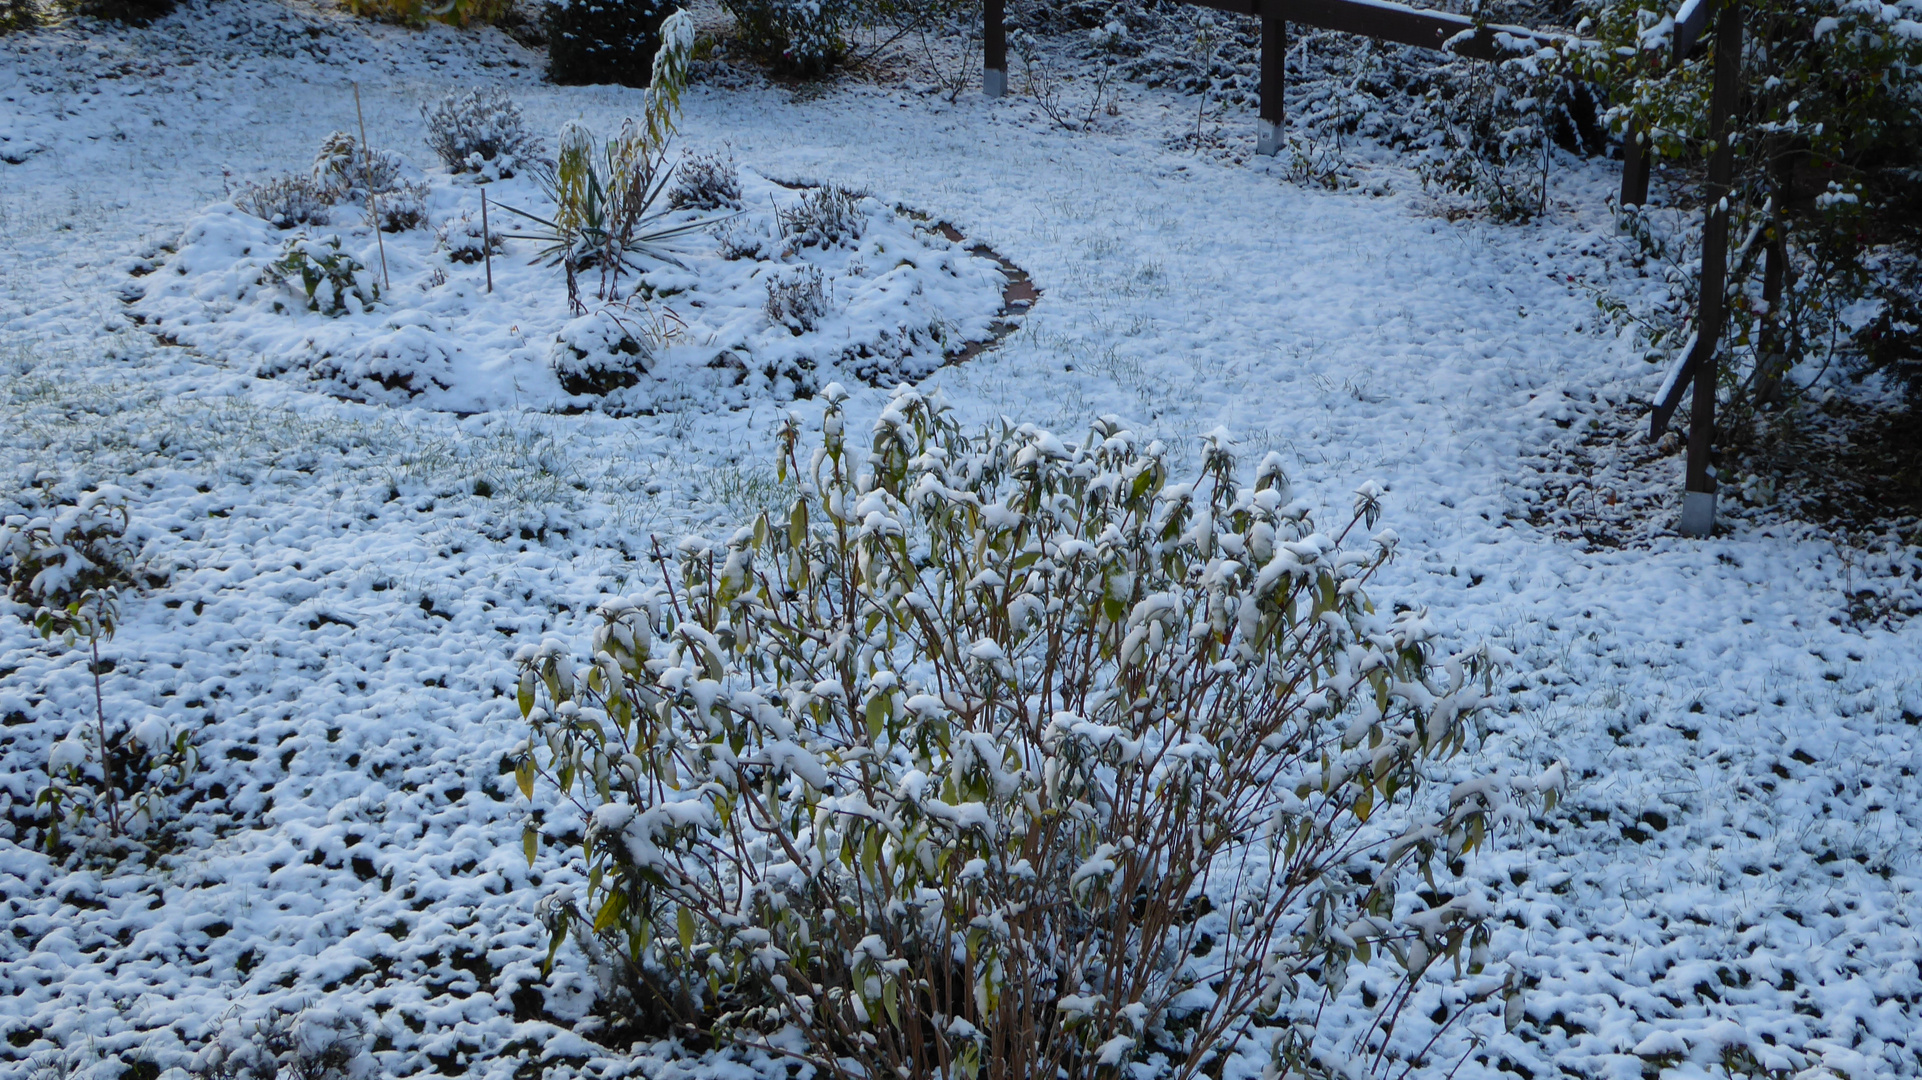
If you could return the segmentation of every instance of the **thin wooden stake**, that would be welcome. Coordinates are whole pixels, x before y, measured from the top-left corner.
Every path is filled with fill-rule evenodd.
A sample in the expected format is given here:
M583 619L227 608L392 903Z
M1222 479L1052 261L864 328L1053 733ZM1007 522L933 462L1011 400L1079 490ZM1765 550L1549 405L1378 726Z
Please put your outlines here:
M388 272L376 195L369 178L368 196L370 213L373 219L383 278L383 287L391 294L391 279ZM360 133L360 148L363 158L364 179L371 176L372 166L357 80L352 84Z
M488 225L487 197L485 187L481 189L481 205L483 221L483 251L486 270L486 290L490 295L493 290L493 283L491 269L491 236Z

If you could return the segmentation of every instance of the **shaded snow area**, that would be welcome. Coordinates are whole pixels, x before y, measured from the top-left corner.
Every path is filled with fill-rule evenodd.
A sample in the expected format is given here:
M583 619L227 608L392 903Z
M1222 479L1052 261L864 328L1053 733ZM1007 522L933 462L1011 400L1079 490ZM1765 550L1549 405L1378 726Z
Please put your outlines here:
M502 759L525 736L509 696L514 648L551 636L583 648L594 603L647 577L651 536L717 535L784 496L771 467L774 425L788 409L819 415L803 381L748 361L778 355L847 384L857 432L883 407L889 374L851 372L847 344L943 319L962 340L985 337L1000 302L1000 272L895 206L947 223L1031 273L1042 299L1000 345L957 364L939 342L894 353L973 424L1004 417L1075 435L1107 412L1196 459L1197 435L1226 426L1249 464L1279 452L1299 494L1339 515L1359 482L1377 480L1402 551L1374 586L1379 600L1423 606L1457 645L1490 640L1520 657L1475 743L1442 772L1531 776L1565 762L1570 789L1553 813L1510 821L1439 890L1493 899L1495 944L1530 986L1513 1031L1496 1008L1448 1026L1416 1077L1711 1076L1725 1065L1859 1078L1922 1074L1916 840L1922 833L1922 626L1898 613L1915 591L1916 552L1860 548L1758 509L1729 514L1715 540L1674 537L1681 458L1654 453L1622 419L1662 378L1629 336L1599 319L1593 291L1648 296L1604 206L1613 167L1561 159L1540 225L1449 221L1392 154L1371 155L1353 191L1304 190L1278 165L1169 150L1195 122L1192 98L1128 85L1091 132L1061 132L1021 97L993 103L855 83L800 97L776 86L694 87L686 97L685 145L732 153L763 223L804 184L866 191L867 243L797 257L834 278L839 313L800 336L769 321L755 264L698 251L690 290L660 300L687 326L615 408L579 408L551 361L569 322L561 276L510 240L490 297L428 230L386 236L392 301L334 319L293 306L249 264L286 237L226 206L231 181L304 167L325 134L352 129L357 79L372 142L427 163L419 105L453 87L501 84L548 140L569 119L606 133L639 109L638 91L544 86L537 57L496 34L378 27L321 7L199 2L147 29L56 30L0 37L0 158L0 229L0 515L51 515L101 484L124 487L144 566L165 580L126 597L103 688L109 716L190 729L205 761L170 848L149 868L62 864L17 841L55 743L94 713L83 652L40 640L15 606L0 615L0 1072L119 1077L132 1062L179 1067L220 1027L304 1005L362 1019L383 1075L510 1075L785 1076L765 1060L598 1048L577 1031L593 982L572 946L544 985L537 897L576 880L553 844L530 869L519 847L526 808ZM1358 1027L1393 972L1358 969L1323 1024ZM1626 547L1583 535L1596 499L1645 515ZM475 209L477 189L425 168L436 224ZM369 358L402 343L426 380L395 392ZM894 314L859 314L897 270L912 277ZM1602 462L1628 491L1585 489L1570 462ZM345 219L328 225L364 262L371 233ZM1409 1008L1427 1017L1459 992L1436 983ZM1224 1076L1260 1075L1254 1054L1230 1061Z

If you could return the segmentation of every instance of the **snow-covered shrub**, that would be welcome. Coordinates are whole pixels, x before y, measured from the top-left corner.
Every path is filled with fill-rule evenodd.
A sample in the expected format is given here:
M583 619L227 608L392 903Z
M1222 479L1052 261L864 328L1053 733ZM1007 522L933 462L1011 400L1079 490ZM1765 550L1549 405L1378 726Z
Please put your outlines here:
M330 191L310 177L290 174L243 185L233 198L234 205L243 212L266 221L283 230L302 225L325 225L328 221L333 197Z
M831 183L807 190L793 206L778 210L779 224L784 236L792 246L830 248L860 239L865 228L866 216L861 206L866 195Z
M360 311L372 305L379 297L379 287L373 276L361 262L342 249L341 237L335 235L320 239L298 236L287 241L279 258L269 265L266 275L303 295L307 309L331 316Z
M764 308L769 321L786 327L796 336L814 330L829 308L824 276L817 267L803 266L787 272L770 275L766 282L767 297Z
M1854 3L1835 0L1756 0L1742 5L1744 93L1731 123L1734 173L1728 282L1733 404L1744 407L1796 383L1782 377L1795 364L1892 367L1897 357L1922 355L1922 325L1899 314L1922 311L1922 276L1906 272L1922 257L1922 36L1914 3ZM1671 64L1674 4L1643 5L1619 0L1597 0L1589 6L1603 48L1587 55L1593 79L1612 88L1611 126L1618 132L1637 126L1656 157L1698 162L1706 153L1706 127L1716 45L1713 20L1706 49L1681 64ZM1762 303L1765 242L1745 247L1740 241L1757 229L1783 238L1789 262L1780 303L1772 310ZM1698 277L1691 271L1677 310L1692 307ZM1681 173L1689 187L1699 184L1700 170ZM1918 378L1911 403L1922 407L1922 378Z
M43 17L36 0L0 0L0 33L34 27L41 24Z
M652 338L643 328L608 311L602 310L572 320L562 327L549 354L549 362L557 374L563 390L569 394L601 396L635 385L650 367L654 354Z
M62 638L69 648L83 637L87 643L94 688L95 716L76 722L67 735L50 748L46 765L48 781L35 798L35 808L45 817L39 841L48 853L58 853L75 846L90 856L120 857L171 813L199 759L188 730L173 728L156 714L134 724L109 723L103 703L100 643L113 637L119 620L117 592L110 588L89 590L62 606L40 606L34 617L35 630L45 639Z
M485 235L480 219L465 210L460 216L446 221L437 230L437 243L451 261L467 264L482 262L489 248L497 255L503 250L500 234Z
M397 232L424 226L428 220L427 205L430 189L425 182L403 180L387 191L379 194L373 201L377 209L380 228L387 232Z
M538 159L542 150L540 139L525 129L517 106L502 88L486 87L445 94L436 104L421 106L428 128L428 144L451 172L474 172L489 180L511 177L521 167Z
M1561 78L1561 56L1548 49L1541 53L1494 62L1458 62L1437 78L1427 93L1426 112L1438 128L1435 146L1425 154L1419 170L1424 183L1470 197L1501 221L1528 221L1545 207L1550 147L1550 115L1555 99L1554 88Z
M702 153L691 152L684 154L677 170L676 180L668 195L669 206L675 209L719 210L724 209L739 210L742 206L742 191L738 173L731 156L724 156L719 152Z
M1078 444L1026 426L969 435L913 388L897 389L863 455L845 441L841 388L829 386L820 444L809 448L790 419L777 481L796 485L789 510L748 520L722 544L691 537L659 557L666 581L601 607L585 667L556 641L520 649L518 705L531 730L515 766L521 791L559 804L523 834L530 861L544 837L563 837L584 887L542 900L552 959L571 936L604 976L602 1008L618 1023L781 1047L832 1075L1001 1078L1195 1075L1264 1025L1312 1022L1316 986L1338 990L1353 960L1390 959L1415 980L1449 956L1481 973L1487 942L1482 894L1413 893L1414 869L1479 847L1509 791L1543 786L1478 780L1423 798L1427 761L1460 750L1491 673L1487 649L1445 654L1424 611L1398 609L1364 589L1396 548L1392 532L1349 543L1377 519L1379 488L1360 489L1353 521L1325 532L1291 499L1272 455L1243 487L1225 441L1210 437L1199 476L1176 480L1164 448L1105 418ZM1472 991L1487 997L1515 987L1489 973Z
M379 195L394 191L401 183L406 163L394 152L361 147L354 135L337 131L324 138L316 154L312 169L313 183L332 200L364 203L370 193Z
M176 0L80 0L73 6L76 13L83 16L113 20L139 26L143 26L172 13L176 6Z
M775 257L780 247L779 239L760 220L736 217L722 222L714 228L717 251L723 258L733 261L745 259L761 260Z
M550 0L543 7L543 23L547 34L549 80L559 84L617 84L631 86L648 86L654 75L650 63L662 45L662 23L677 9L673 0Z
M847 53L847 32L859 9L858 0L722 0L722 5L734 18L736 32L747 49L788 71L803 75L820 75L835 65Z
M370 1051L367 1025L359 1018L329 1007L313 1006L298 1012L276 1011L253 1023L244 1023L236 1016L227 1016L218 1032L195 1056L187 1071L191 1080L359 1080L379 1073Z
M345 0L348 10L358 16L415 26L419 26L431 21L458 26L494 23L501 20L512 8L512 0Z
M157 585L165 579L151 568L139 566L140 542L129 534L130 518L125 490L108 485L82 495L75 504L43 516L14 515L0 522L0 574L4 574L8 595L19 605L64 608L88 592L138 584Z

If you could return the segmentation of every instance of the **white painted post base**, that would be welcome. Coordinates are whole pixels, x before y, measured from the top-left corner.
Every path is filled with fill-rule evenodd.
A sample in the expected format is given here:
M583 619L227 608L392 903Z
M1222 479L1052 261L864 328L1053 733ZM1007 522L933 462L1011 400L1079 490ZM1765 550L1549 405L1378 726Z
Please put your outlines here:
M1005 71L991 68L984 68L984 95L989 98L998 98L1005 95L1007 86L1007 75Z
M1257 154L1265 156L1274 156L1278 154L1284 141L1282 124L1269 120L1257 119Z
M1715 493L1685 491L1679 529L1682 535L1697 538L1709 536L1713 531L1717 497Z

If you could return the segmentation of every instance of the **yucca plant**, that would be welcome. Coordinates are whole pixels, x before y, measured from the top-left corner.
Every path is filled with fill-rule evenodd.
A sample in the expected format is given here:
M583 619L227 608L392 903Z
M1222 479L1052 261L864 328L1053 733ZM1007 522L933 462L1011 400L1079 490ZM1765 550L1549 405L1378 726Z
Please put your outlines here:
M669 17L662 27L662 46L656 57L642 119L624 121L618 135L602 142L586 126L572 121L561 129L557 159L534 169L537 182L556 208L546 217L502 204L502 208L538 226L530 232L504 235L543 243L539 257L565 270L571 306L581 312L577 275L590 268L600 271L599 299L611 299L615 283L626 269L643 269L647 259L683 266L670 242L716 224L718 217L667 225L660 222L671 210L659 209L675 168L667 161L694 42L693 21L683 10Z

